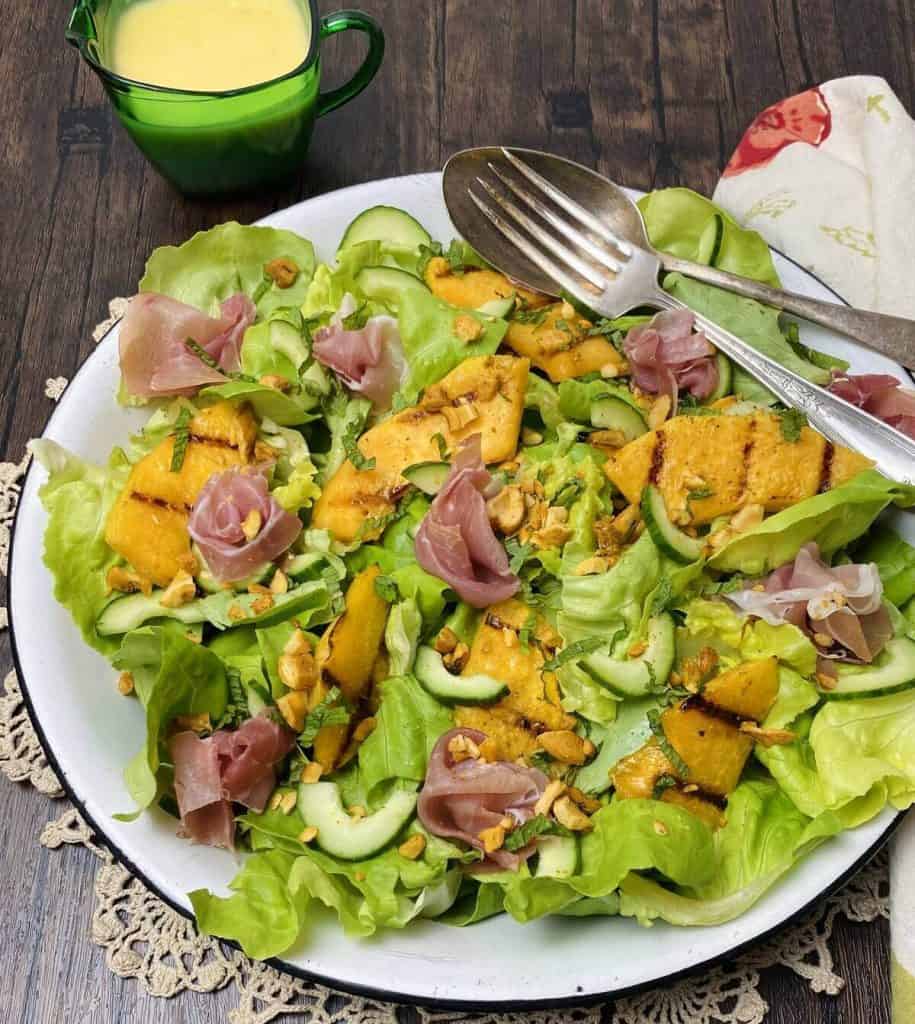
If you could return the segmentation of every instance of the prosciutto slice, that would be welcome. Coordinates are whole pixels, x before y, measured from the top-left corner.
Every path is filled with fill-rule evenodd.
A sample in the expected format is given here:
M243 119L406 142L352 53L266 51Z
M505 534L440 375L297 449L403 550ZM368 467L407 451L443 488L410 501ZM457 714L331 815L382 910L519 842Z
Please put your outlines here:
M403 382L406 366L397 321L389 316L371 317L362 328L347 330L342 321L357 309L355 299L348 292L329 325L314 333L312 351L318 362L334 371L349 389L366 395L378 409L389 409L393 395Z
M233 372L239 368L241 343L246 329L255 321L256 309L250 298L240 292L222 303L220 318L210 317L194 307L159 293L141 293L130 300L119 334L119 360L125 387L129 394L141 397L192 395L203 385L223 383L225 374L207 365L187 348L186 342L189 337L198 343L224 372Z
M448 749L451 740L458 736L466 737L478 745L487 738L484 733L468 728L456 728L440 736L430 756L424 786L419 796L417 808L419 820L430 833L445 838L457 838L482 851L484 846L478 837L481 831L499 824L503 817L510 814L520 825L533 817L536 802L547 786L547 777L537 769L524 767L510 762L486 762L472 757L455 763ZM532 843L529 848L514 852L499 850L487 855L484 864L508 870L516 870L534 848Z
M800 550L793 562L780 567L755 587L727 594L728 599L744 612L761 618L773 625L789 622L797 626L813 639L822 658L859 663L870 663L878 655L893 634L889 613L883 601L883 585L875 563L828 566L820 559L818 545L810 542Z
M235 828L232 803L237 802L252 810L262 811L275 785L275 765L290 752L296 740L291 732L264 715L246 720L236 731L219 730L205 740L192 731L181 731L171 738L169 746L174 766L174 783L184 834L195 842L233 849Z
M507 599L517 592L521 581L510 571L507 553L493 531L486 508L486 499L491 498L493 481L482 461L480 434L475 434L464 441L454 460L448 478L433 501L416 534L415 551L419 564L430 573L448 583L461 599L476 608L483 608Z
M189 534L198 545L210 571L220 582L230 582L242 579L281 555L290 547L302 530L302 520L283 509L269 492L265 475L255 467L235 467L210 477L200 492L191 511L188 523ZM244 525L253 518L259 528L251 540L246 537Z
M707 398L717 388L719 375L715 357L716 351L703 333L694 329L695 317L688 309L659 312L649 323L637 326L629 331L623 342L624 351L630 364L632 381L643 391L654 394L669 394L675 403L680 391L686 391L700 399Z
M829 390L854 405L877 417L911 438L915 440L915 390L903 388L899 380L890 375L874 374L851 375L834 371Z

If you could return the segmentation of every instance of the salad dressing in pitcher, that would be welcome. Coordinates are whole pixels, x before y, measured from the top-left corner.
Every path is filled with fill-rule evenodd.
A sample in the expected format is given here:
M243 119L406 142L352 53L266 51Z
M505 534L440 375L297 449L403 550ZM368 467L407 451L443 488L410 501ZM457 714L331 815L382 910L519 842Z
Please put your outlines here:
M276 79L294 70L308 55L311 27L307 8L294 0L139 0L125 8L114 25L110 62L112 70L126 78L155 85L194 91L219 92L233 90Z

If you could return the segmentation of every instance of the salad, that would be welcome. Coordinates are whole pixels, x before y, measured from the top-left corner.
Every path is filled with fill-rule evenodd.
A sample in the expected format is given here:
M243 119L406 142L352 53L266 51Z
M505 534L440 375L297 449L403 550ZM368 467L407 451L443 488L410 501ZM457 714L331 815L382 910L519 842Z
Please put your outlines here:
M146 427L113 450L106 466L91 465L46 439L33 446L49 476L40 493L48 515L44 559L84 640L111 661L122 698L141 702L147 727L125 772L125 816L162 807L185 839L244 854L229 895L189 893L202 932L237 940L251 957L279 956L299 940L311 915L328 907L352 936L429 918L462 927L503 912L524 923L547 915L614 915L686 926L722 923L744 912L817 844L915 797L915 549L881 523L884 509L915 504L915 490L881 477L861 455L829 443L710 345L689 314L640 312L608 322L575 303L530 292L493 270L460 238L443 245L404 211L375 206L352 221L331 264L316 263L312 243L288 231L228 223L154 252L120 327L121 402L149 410ZM693 192L670 188L640 202L654 246L777 284L767 245ZM774 310L672 274L664 287L817 384L869 390L839 359L811 350Z

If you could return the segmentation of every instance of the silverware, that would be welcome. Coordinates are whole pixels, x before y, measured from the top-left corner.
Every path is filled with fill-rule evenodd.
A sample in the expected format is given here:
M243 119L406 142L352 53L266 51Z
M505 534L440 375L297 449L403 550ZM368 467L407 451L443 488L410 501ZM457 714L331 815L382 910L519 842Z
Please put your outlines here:
M526 169L514 163L515 175L509 181L520 187L527 185L527 200L534 199L533 209L540 213L550 184L555 187L551 199L562 207L558 191L571 198L593 218L590 227L600 240L603 225L610 228L612 234L657 256L664 271L673 271L756 300L839 332L911 369L915 369L915 321L827 302L772 287L720 269L680 258L651 248L639 210L623 189L589 169L558 157L532 150L487 147L458 152L445 165L444 184L446 202L458 229L467 234L460 221L469 214L466 192L473 179L510 169L520 153ZM529 263L511 275L549 294L556 294L556 283ZM487 245L496 245L491 238L481 234L479 251L507 273L508 269L487 255ZM481 230L479 216L470 220L478 234ZM517 252L507 265L513 267L518 264ZM514 195L524 198L517 187ZM527 177L534 170L534 178Z
M491 263L529 287L553 295L564 291L605 318L613 318L637 308L680 309L689 307L662 289L657 281L663 258L650 247L638 208L614 185L578 164L534 151L491 147L464 151L451 158L445 168L444 187L446 203L455 226ZM792 372L704 316L695 313L697 324L716 347L765 385L785 404L802 410L811 424L833 442L849 446L873 460L880 472L899 482L915 484L915 442L890 426Z

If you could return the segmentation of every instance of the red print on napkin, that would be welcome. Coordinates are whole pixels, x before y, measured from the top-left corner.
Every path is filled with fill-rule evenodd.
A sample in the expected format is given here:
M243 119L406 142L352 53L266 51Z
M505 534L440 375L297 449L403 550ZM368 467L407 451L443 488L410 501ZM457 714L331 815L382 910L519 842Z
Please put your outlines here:
M727 177L739 174L751 168L769 163L783 148L799 140L817 147L829 136L831 129L831 113L820 88L815 87L785 99L763 110L749 126L722 175Z

